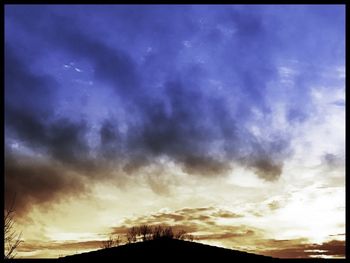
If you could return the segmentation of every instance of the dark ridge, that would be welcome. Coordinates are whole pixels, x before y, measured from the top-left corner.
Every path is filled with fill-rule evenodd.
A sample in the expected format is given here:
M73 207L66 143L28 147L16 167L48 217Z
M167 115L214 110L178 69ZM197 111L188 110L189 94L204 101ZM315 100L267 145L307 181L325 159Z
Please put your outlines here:
M195 263L199 260L204 260L205 262L209 259L214 260L222 259L227 260L232 260L232 262L236 262L240 261L249 262L250 260L265 261L271 261L275 258L260 255L212 246L201 244L200 243L171 239L166 239L162 240L156 240L134 243L111 248L105 249L68 256L58 259L64 262L84 262L92 260L94 262L120 262L120 260L126 260L129 262L135 262L140 260L144 262L187 262L193 259Z
M56 259L16 259L6 260L5 262L63 262L95 262L99 263L106 262L177 262L212 262L216 263L225 262L276 262L294 261L298 262L302 261L311 262L325 262L341 260L344 261L344 259L328 259L314 258L286 259L281 259L234 250L187 241L172 239L165 239L161 240L155 240L140 242L104 249L78 254L63 257Z

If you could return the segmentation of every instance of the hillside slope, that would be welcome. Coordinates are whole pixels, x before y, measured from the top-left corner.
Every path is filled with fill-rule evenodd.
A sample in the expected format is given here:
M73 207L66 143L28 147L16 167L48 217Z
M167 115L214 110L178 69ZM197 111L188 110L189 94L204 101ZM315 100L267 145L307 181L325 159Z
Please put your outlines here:
M272 261L273 258L224 248L206 245L194 242L177 240L171 239L173 240L156 240L129 244L117 247L99 250L60 258L61 261L68 262L72 262L89 260L105 262L117 262L121 260L126 260L129 262L135 262L140 260L144 262L172 262L176 261L181 262L187 262L190 260L197 262L200 260L216 260L221 259L230 260L230 262L248 262L249 260L264 261Z

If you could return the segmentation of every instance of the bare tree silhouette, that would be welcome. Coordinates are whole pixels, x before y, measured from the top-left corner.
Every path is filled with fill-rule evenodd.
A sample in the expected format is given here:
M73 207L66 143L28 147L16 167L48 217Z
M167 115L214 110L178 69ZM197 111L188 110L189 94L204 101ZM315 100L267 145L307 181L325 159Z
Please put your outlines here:
M163 228L160 226L155 226L152 231L152 240L160 239L162 237L163 233Z
M138 233L139 232L137 227L132 227L130 228L129 228L126 234L127 241L128 243L132 243L137 241L137 237Z
M5 209L4 218L4 259L11 259L15 257L16 255L16 250L20 244L20 243L24 242L21 239L22 235L22 231L18 234L14 227L15 221L14 222L15 204L15 198L16 196L14 195L13 199L9 208Z
M141 235L142 241L146 241L149 240L149 237L152 231L151 227L147 225L142 225L138 228L139 230L139 234Z
M171 239L175 238L175 236L171 227L164 227L163 229L161 238L166 239Z
M108 248L119 246L121 242L119 234L115 239L111 234L108 239L103 241L102 240L101 248L105 249Z
M127 232L123 235L126 239L126 243L130 244L139 241L157 240L172 239L184 240L193 241L194 238L193 235L187 233L186 231L182 230L175 232L171 226L166 226L158 225L154 226L143 224L145 225L135 226L127 229ZM107 240L102 241L100 248L104 249L118 246L122 243L121 238L119 235L115 238L112 233Z

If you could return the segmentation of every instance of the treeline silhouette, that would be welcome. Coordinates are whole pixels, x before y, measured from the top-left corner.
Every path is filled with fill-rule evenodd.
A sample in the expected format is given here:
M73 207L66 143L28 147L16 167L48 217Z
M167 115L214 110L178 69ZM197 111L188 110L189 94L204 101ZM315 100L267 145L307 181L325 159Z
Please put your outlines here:
M127 239L128 243L132 243L137 241L140 240L145 241L149 240L170 239L186 240L193 241L194 238L193 235L187 233L186 231L182 230L175 232L171 226L160 226L162 225L155 226L145 225L141 225L141 226L129 228L127 232Z
M181 230L176 231L170 226L165 226L159 225L153 226L145 224L138 226L134 226L128 229L126 233L126 243L129 244L137 242L141 242L152 240L171 240L171 239L192 241L194 240L194 236L181 229ZM110 235L108 240L103 241L101 247L104 248L109 248L118 246L122 243L120 235L113 237L113 235Z

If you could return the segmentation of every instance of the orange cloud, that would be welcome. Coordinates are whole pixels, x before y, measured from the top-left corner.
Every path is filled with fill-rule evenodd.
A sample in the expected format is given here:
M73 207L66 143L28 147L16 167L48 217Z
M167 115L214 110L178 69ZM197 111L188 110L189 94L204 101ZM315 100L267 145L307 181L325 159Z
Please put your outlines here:
M156 225L172 226L175 231L184 230L188 233L194 235L195 241L258 254L280 258L300 258L323 257L345 257L345 241L333 240L319 244L310 243L308 239L304 238L285 240L279 240L268 238L264 230L248 225L239 223L237 220L245 216L227 210L210 207L203 207L199 208L185 208L171 212L161 212L140 217L134 218L127 218L119 226L111 227L111 233L121 237L122 242L126 240L125 235L129 227L143 224ZM41 243L26 241L19 251L21 254L32 252L36 253L35 256L41 255L40 252L46 255L65 255L98 249L101 247L101 240L91 240L84 242L53 242ZM220 220L224 219L225 224ZM226 223L228 219L230 223ZM338 234L337 237L342 236Z
M267 246L271 246L272 248L261 251L261 254L280 258L299 258L322 257L328 257L328 256L336 258L345 258L345 241L337 240L333 240L319 244L306 243L305 240L297 239L293 240L265 240Z

